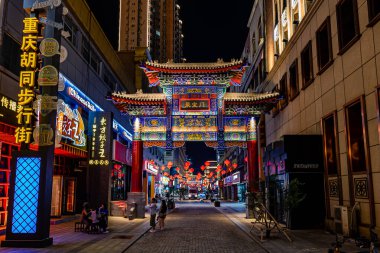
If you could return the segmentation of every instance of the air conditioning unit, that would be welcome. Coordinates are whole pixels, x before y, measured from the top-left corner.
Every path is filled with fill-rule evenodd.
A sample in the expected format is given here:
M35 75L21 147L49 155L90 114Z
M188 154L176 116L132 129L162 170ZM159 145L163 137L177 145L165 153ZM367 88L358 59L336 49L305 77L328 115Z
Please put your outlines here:
M344 236L350 236L350 230L351 212L351 208L346 206L335 206L334 209L334 216L335 232Z

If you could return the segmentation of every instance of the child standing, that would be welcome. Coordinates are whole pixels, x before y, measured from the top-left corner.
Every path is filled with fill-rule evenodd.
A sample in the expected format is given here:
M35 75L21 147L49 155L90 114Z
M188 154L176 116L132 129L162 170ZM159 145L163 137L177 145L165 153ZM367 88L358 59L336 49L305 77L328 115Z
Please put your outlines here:
M153 197L151 203L149 207L150 207L150 226L153 228L149 231L151 232L155 232L156 220L155 222L156 217L157 207L157 200L154 198Z

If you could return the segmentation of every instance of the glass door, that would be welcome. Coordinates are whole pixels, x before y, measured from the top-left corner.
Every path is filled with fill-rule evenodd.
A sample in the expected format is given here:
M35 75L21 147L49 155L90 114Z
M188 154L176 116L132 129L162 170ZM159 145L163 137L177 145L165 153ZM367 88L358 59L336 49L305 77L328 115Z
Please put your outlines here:
M75 212L75 205L76 183L76 179L74 178L64 178L64 190L63 199L64 197L63 206L63 213L66 214L74 214Z
M62 183L63 177L61 176L53 176L52 196L51 211L51 216L54 217L60 217L62 213L61 214L62 196Z

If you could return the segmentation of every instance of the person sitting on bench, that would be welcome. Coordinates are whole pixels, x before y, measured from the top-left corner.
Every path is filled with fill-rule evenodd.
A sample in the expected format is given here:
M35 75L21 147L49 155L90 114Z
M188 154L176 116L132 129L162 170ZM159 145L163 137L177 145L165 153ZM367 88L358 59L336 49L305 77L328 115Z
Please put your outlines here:
M87 210L88 210L88 204L86 203L84 203L81 215L80 222L84 224L85 224L85 230L87 231L91 222L90 222L89 218L89 214Z

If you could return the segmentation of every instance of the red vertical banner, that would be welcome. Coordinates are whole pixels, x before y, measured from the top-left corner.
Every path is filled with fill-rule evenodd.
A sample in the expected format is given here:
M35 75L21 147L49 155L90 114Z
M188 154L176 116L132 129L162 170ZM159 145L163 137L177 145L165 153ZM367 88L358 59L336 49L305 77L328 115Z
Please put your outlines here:
M143 174L143 141L137 140L133 140L132 143L132 173L131 192L142 192L143 188L142 182Z
M247 141L248 161L248 191L251 192L258 192L259 190L259 183L258 185L259 178L259 174L258 153L258 148L257 141L255 140L250 140L248 141Z

